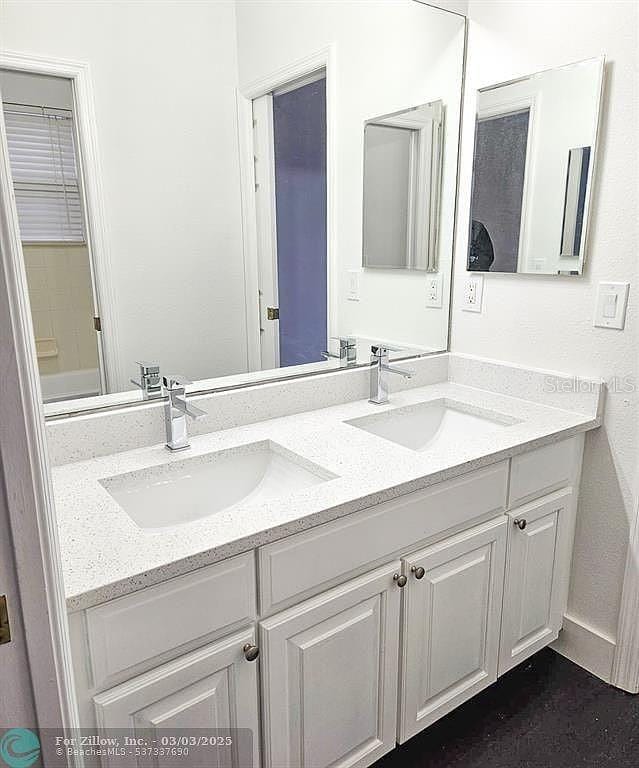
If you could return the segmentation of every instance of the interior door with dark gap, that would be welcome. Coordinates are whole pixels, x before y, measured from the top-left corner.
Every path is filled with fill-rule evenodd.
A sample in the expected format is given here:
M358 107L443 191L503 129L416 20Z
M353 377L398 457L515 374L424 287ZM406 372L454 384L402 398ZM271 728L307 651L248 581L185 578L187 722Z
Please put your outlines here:
M327 349L327 233L326 122L326 80L323 78L273 96L273 114L279 315L279 346L281 367L321 361L322 352Z

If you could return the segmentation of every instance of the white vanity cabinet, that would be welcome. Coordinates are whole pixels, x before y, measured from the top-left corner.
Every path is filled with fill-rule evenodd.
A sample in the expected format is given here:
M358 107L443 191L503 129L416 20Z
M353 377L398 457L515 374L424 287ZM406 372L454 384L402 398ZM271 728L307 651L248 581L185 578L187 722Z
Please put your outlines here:
M499 673L502 674L557 638L562 622L568 585L571 557L572 490L568 488L509 512L508 552L502 625Z
M260 623L265 768L310 768L367 766L394 747L396 740L397 672L401 588L397 585L401 562L395 561L366 575L348 582Z
M236 768L259 764L259 722L257 664L248 662L243 651L245 646L255 647L255 631L251 628L186 655L96 696L94 702L98 727L102 729L126 729L133 735L155 740L158 747L163 746L162 735L194 737L205 735L226 738L231 728L246 729L244 734L229 744L218 744L213 748L201 748L200 757L221 768ZM140 763L157 764L153 759L134 759L117 756L102 758L104 766L120 766ZM189 765L198 763L185 757L180 764Z
M252 768L364 768L492 683L497 677L558 637L566 605L583 441L580 435L493 464L275 541L240 555L70 615L70 623L79 709L83 727L252 729ZM230 768L250 766L245 756L229 752L223 756Z
M486 687L497 679L501 613L506 547L506 520L502 517L494 521L436 544L406 558L405 568L409 581L404 591L403 644L401 655L401 688L399 730L399 741L403 742Z

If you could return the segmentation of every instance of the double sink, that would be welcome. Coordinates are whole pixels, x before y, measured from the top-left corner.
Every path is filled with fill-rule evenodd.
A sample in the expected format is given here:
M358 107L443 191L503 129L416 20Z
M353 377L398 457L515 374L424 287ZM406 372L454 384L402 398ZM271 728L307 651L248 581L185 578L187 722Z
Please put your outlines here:
M334 474L269 440L265 440L231 449L167 463L146 469L102 479L101 484L140 528L153 529L184 524L250 503L266 503L335 478ZM484 411L460 402L443 398L419 404L388 410L344 421L348 425L417 452L445 450L461 442L490 435L518 421L506 415Z

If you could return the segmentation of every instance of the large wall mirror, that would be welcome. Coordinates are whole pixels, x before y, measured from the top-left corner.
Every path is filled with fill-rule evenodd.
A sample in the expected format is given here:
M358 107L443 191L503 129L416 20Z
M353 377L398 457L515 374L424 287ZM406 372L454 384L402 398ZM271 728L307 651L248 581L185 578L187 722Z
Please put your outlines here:
M603 78L604 59L593 59L537 73L514 81L483 88L478 92L473 169L468 269L478 271L567 275L581 275L584 264Z
M33 0L3 2L0 92L45 410L52 417L161 395L158 373L184 375L198 391L338 368L339 337L357 339L357 362L368 363L371 342L384 342L397 349L396 357L446 350L465 33L464 17L411 0L346 0L334 3L309 0L127 0L38 2ZM380 154L373 168L375 131L406 132L408 143L397 140L391 154L405 164L394 166ZM394 192L380 198L381 183L394 176Z

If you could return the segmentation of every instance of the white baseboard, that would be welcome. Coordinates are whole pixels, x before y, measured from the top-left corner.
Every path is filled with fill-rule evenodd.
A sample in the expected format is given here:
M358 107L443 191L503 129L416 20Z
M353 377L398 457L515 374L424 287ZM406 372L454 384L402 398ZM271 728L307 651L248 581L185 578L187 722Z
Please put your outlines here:
M585 623L572 616L564 615L563 629L558 638L551 646L554 650L598 677L608 683L611 682L613 663L616 645L614 639L602 633Z

